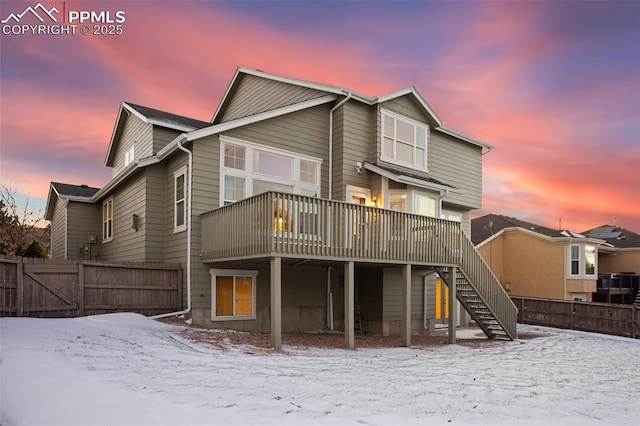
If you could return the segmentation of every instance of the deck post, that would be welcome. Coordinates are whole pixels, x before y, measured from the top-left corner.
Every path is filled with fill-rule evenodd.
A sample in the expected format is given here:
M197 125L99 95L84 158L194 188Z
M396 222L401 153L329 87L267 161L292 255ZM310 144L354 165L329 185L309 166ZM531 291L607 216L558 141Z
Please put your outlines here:
M448 334L448 344L455 344L456 342L457 307L456 288L456 282L457 278L456 275L457 271L455 267L450 267L448 272L449 276L449 284L448 288L449 292L449 300L448 307L449 311Z
M344 319L345 341L345 346L349 349L355 349L354 316L354 261L350 261L344 264Z
M281 350L281 316L282 312L281 305L281 257L273 257L270 261L270 291L271 301L270 305L271 315L271 339L272 347L277 350Z
M402 324L403 346L406 347L411 347L411 264L405 264L402 269L403 283L403 301L402 305L403 315Z

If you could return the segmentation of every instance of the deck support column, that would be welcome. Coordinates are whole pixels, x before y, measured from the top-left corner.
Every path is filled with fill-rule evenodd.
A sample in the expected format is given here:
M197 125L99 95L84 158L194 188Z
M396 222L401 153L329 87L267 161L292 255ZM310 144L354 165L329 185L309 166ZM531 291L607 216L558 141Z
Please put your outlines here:
M411 268L411 264L405 264L402 269L403 285L403 296L402 309L403 313L402 322L402 326L403 346L407 347L411 347Z
M281 257L273 257L270 261L270 296L271 330L271 343L273 348L277 350L281 350L281 322L282 318L281 299Z
M345 346L349 349L355 349L354 316L354 306L355 302L354 297L354 262L351 261L344 264L344 319L345 341Z
M450 267L448 272L449 276L449 284L448 288L449 294L449 299L448 308L449 312L448 333L448 344L456 344L456 330L458 305L457 301L456 292L456 284L457 276L456 278L457 271L455 267Z

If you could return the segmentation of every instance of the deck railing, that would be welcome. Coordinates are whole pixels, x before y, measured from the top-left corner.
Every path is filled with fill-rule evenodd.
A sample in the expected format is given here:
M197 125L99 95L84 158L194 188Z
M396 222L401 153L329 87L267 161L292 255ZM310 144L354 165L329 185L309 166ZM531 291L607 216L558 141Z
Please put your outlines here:
M202 260L206 262L248 258L258 256L278 256L308 259L349 260L370 262L405 263L432 265L456 265L460 263L462 234L459 223L451 221L372 207L299 195L268 192L216 209L201 216L202 238Z
M469 283L475 288L476 292L483 300L485 304L512 339L516 338L517 309L511 299L486 263L467 236L463 235L461 240L462 248L462 254L459 265L459 268Z

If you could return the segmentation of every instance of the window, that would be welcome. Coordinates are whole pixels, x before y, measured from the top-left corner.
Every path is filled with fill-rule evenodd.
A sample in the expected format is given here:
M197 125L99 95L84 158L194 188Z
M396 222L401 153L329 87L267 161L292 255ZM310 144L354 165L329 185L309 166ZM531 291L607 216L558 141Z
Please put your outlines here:
M125 167L135 160L135 145L132 145L125 153L125 164L124 162Z
M406 191L402 190L401 191L393 190L389 190L389 199L390 209L396 211L405 212L407 211L406 206L406 197L407 199Z
M186 194L187 190L186 185L186 167L184 167L174 173L174 232L181 232L186 230L186 221L187 211Z
M251 270L231 270L211 269L210 272L212 276L212 293L211 320L246 319L255 319L256 283L256 278L259 271Z
M585 267L584 274L590 276L595 276L595 246L591 245L586 245L585 248L584 261Z
M294 153L222 136L220 138L222 147L221 174L222 189L221 194L221 204L226 205L254 195L270 191L299 194L316 197L320 192L320 170L321 160Z
M436 209L437 211L436 203L436 199L422 193L416 192L414 194L414 208L413 212L420 215L428 216L432 217L436 217Z
M112 241L113 237L113 197L111 197L103 202L103 209L102 218L103 228L102 241L107 242Z
M572 245L570 248L570 257L571 255L570 264L570 271L571 275L579 275L580 251L580 246L576 245Z
M595 277L596 273L596 256L597 254L595 245L587 244L573 244L569 246L569 275L573 277Z
M382 152L381 159L385 161L415 168L426 171L427 169L427 145L429 130L427 125L400 116L385 110L381 110L382 118L381 146Z

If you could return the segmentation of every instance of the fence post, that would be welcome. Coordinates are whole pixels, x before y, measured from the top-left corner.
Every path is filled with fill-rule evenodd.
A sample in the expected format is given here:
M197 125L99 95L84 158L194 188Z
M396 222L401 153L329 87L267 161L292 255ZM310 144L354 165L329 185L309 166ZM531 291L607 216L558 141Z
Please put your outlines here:
M569 328L569 329L573 330L574 320L574 300L571 300L570 309Z
M84 264L81 260L78 264L78 289L77 293L78 303L78 316L85 316L84 301Z
M16 316L20 317L24 315L24 290L23 269L23 265L21 257L16 265Z
M522 323L525 324L526 324L526 314L527 316L525 304L526 302L525 298L521 298L522 306Z

